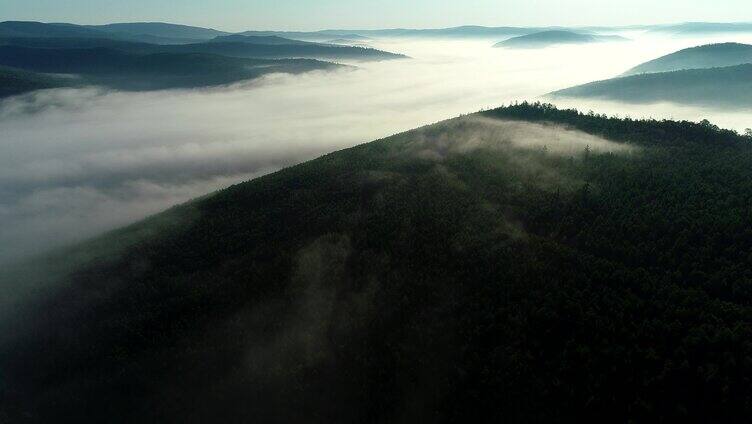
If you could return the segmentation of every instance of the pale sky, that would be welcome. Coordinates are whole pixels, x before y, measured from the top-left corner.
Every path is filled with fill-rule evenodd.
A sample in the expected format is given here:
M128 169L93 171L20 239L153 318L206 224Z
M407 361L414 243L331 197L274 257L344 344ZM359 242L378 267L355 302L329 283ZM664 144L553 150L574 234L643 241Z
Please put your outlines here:
M752 0L746 0L544 0L199 0L0 0L0 20L29 20L91 24L134 21L161 21L209 27L231 31L258 29L302 30L355 28L359 29L404 27L415 28L433 28L473 24L491 26L540 26L617 25L667 23L691 21L735 22L752 21Z

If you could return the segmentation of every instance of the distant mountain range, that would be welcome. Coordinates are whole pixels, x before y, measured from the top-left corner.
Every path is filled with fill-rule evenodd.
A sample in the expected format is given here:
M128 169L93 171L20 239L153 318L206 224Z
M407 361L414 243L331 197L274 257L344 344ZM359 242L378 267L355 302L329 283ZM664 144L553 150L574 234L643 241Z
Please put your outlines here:
M689 22L680 24L656 26L650 29L653 32L665 33L675 35L684 35L688 36L699 35L733 33L752 33L752 22L736 23L720 23L698 22Z
M146 37L171 37L182 36L209 36L220 32L167 24L118 24L114 26L103 26L109 29L130 29L132 33L117 32L113 33L104 32L98 27L94 28L63 24L46 24L23 22L1 22L0 27L0 45L15 45L31 47L58 48L73 48L106 47L136 53L191 53L214 54L244 58L299 58L333 60L354 60L358 61L399 59L407 56L369 48L308 42L271 35L252 36L236 34L223 34L198 42L191 42L189 38L182 38L182 43L157 43L140 41L144 34L134 37L135 31L153 29Z
M237 34L251 36L277 36L290 39L321 42L334 39L354 40L383 37L458 38L509 38L543 32L563 30L584 34L590 31L597 32L604 32L626 30L640 30L675 35L715 34L752 32L752 23L684 23L680 24L618 26L614 27L595 26L585 27L514 27L510 26L492 27L471 25L443 28L417 29L404 28L390 29L355 29L304 31L245 31ZM107 38L161 44L175 44L194 43L234 34L230 32L207 28L158 22L117 23L101 25L78 25L66 23L52 23L9 21L0 23L0 37L72 37Z
M374 37L506 37L528 34L548 29L564 29L559 27L553 28L492 27L474 26L466 26L436 29L398 29L352 30L288 31L246 31L235 34L219 30L158 22L146 23L122 23L102 25L79 25L64 23L51 23L12 21L0 22L0 37L52 37L105 38L163 44L193 43L231 35L258 36L275 36L306 41L323 41L339 38L354 40L362 40Z
M406 28L366 30L351 29L339 30L326 30L306 32L294 31L251 31L243 32L244 35L276 35L282 37L313 41L323 41L335 38L342 38L353 39L354 35L372 38L386 37L447 38L495 38L514 37L548 31L562 30L580 33L631 30L660 32L671 35L712 34L752 32L752 23L681 23L683 24L618 26L610 27L605 26L565 27L558 26L548 27L513 27L509 26L499 27L476 26L472 25L444 28L426 29L412 29Z
M95 83L117 88L140 89L205 86L233 82L267 73L261 67L279 72L296 72L313 69L330 69L332 65L314 61L307 61L296 64L292 61L268 62L273 59L310 59L334 61L364 61L399 59L407 56L356 45L358 41L378 37L446 37L450 38L493 37L512 37L496 45L506 47L544 47L549 45L621 40L618 36L596 34L609 28L584 28L573 30L557 27L543 28L465 26L435 29L327 30L309 32L249 31L235 34L213 29L157 22L92 25L11 21L0 22L0 44L5 54L0 60L0 66L20 68L6 73L0 84L0 92L5 94L27 91L36 86L42 87L82 83ZM722 67L747 63L752 54L750 46L732 43L685 50L647 63L630 70L628 74L665 71L699 67ZM644 26L631 28L675 33L697 31L733 32L752 31L752 24L689 23L677 25ZM114 77L118 70L122 74L126 69L137 70L134 75L151 75L152 82L138 82L130 78ZM63 79L35 74L34 73L81 73L82 79ZM49 61L43 67L40 55L58 58L61 62ZM195 73L177 69L179 64L195 66ZM584 95L588 90L563 91L558 94L577 92ZM79 59L78 72L72 71L74 62ZM204 77L198 76L198 68L207 70ZM105 78L102 73L107 66L112 68ZM733 73L737 82L739 75L727 69L726 73ZM113 63L124 65L114 70ZM24 50L21 57L13 56ZM702 73L702 82L708 76ZM231 59L248 59L252 62ZM108 66L106 60L114 60Z
M400 59L406 56L364 47L309 42L273 36L253 36L230 34L215 30L169 24L149 23L84 26L68 24L48 24L36 22L0 22L0 66L13 68L0 71L0 98L39 89L64 86L97 85L126 90L143 90L213 86L251 79L273 72L296 73L312 70L334 69L339 66L319 60L358 61ZM44 73L57 74L72 74L74 78L64 78L41 75Z
M95 85L124 90L146 90L201 87L221 85L252 79L271 73L288 73L295 74L315 70L328 70L342 67L335 64L309 59L290 59L280 60L236 58L210 54L192 53L164 53L136 54L108 48L54 49L33 48L17 46L0 46L0 65L24 70L25 72L5 69L0 75L0 95L7 96L43 88L67 86ZM41 74L73 74L75 78L53 78Z
M406 37L427 38L439 38L508 37L522 35L541 31L545 28L499 27L466 26L436 29L393 29L359 30L352 29L342 30L325 30L309 32L287 31L247 31L240 34L257 36L274 35L289 38L316 41L322 41L334 38L342 38L353 39L357 37L374 38Z
M102 25L95 25L87 27L112 34L134 37L154 37L158 39L169 40L182 40L203 41L212 39L219 36L229 35L228 32L211 29L182 25L156 22L144 22L140 23L117 23Z
M191 53L214 54L243 58L303 58L333 60L354 60L359 61L400 59L406 56L370 48L324 44L285 39L277 36L250 36L233 35L219 37L206 42L164 45L103 38L46 38L38 37L0 38L0 45L9 45L30 47L63 49L72 48L111 48L133 53Z
M664 72L688 69L721 67L752 63L752 45L736 43L723 43L706 45L684 49L642 64L627 71L624 75L632 75L644 73Z
M705 69L692 69L668 72L643 74L598 81L550 93L554 97L575 97L596 98L634 103L649 103L665 101L684 104L702 105L735 108L752 108L752 63L735 66Z
M622 76L606 80L593 82L553 92L547 96L554 97L570 97L595 98L636 103L648 103L665 101L686 104L733 108L752 108L752 46L738 43L724 43L700 46L682 50L647 62L630 69Z
M230 35L218 36L208 41L213 42L218 42L223 43L238 42L251 44L274 45L320 45L322 44L307 41L297 40L282 37L275 35L256 36L237 34L232 34Z
M522 48L541 48L554 45L569 44L580 44L601 42L608 41L626 41L623 37L611 35L609 36L579 33L565 30L553 30L549 31L543 31L516 37L498 43L493 47Z
M105 38L161 44L173 44L188 43L208 40L217 36L225 35L229 33L210 29L163 23L130 23L86 26L64 23L49 23L18 21L0 22L0 38L29 37L64 37L87 38Z

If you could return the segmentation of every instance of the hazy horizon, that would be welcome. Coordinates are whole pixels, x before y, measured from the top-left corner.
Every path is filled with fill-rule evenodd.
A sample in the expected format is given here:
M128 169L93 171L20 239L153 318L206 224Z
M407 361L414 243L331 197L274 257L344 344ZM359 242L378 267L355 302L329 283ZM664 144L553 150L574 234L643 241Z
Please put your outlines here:
M110 1L107 7L93 7L89 0L73 0L63 3L50 0L38 0L32 8L26 0L7 0L0 8L0 20L26 20L88 24L100 24L122 22L165 22L205 27L232 32L251 30L275 30L308 31L330 29L442 28L471 25L486 26L535 27L563 26L570 27L655 25L691 22L749 22L752 14L752 4L743 0L726 0L714 2L669 0L658 3L645 0L634 0L628 3L616 4L591 0L577 0L564 2L553 0L541 0L534 2L519 0L494 1L490 0L475 0L467 2L444 2L437 4L429 0L414 1L407 6L397 0L375 3L364 0L356 0L343 4L334 0L281 0L272 5L262 1L240 2L233 0L202 2L195 0L182 0L168 4L137 0L126 3ZM508 15L510 10L514 10L514 16Z
M230 29L220 26L204 25L166 19L124 20L79 21L75 20L40 20L19 18L17 19L2 19L0 22L14 21L21 22L40 22L50 24L70 24L88 26L115 24L142 23L150 23L187 26L210 29L230 33L236 33L250 31L307 32L328 31L346 31L350 30L357 31L400 30L427 30L472 27L497 28L556 28L573 29L606 28L617 30L628 30L635 28L689 24L698 23L721 24L752 24L752 19L746 20L709 21L695 20L673 21L650 21L608 25L590 24L578 24L568 25L555 23L531 25L497 24L461 23L454 25L394 26L382 25L360 26L349 25L320 27L241 27Z

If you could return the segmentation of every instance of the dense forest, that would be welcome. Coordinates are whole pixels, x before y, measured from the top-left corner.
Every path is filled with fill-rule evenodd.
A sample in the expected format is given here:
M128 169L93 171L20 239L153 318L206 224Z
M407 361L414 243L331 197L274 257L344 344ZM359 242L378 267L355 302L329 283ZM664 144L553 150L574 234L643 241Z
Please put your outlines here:
M27 298L1 301L11 317L0 320L0 420L14 422L469 422L567 422L571 421L634 422L743 422L752 414L752 168L752 136L721 129L709 123L621 119L524 102L451 120L337 152L200 198L100 238L2 272L2 287L24 285Z
M272 73L299 73L314 70L342 69L342 65L321 61L321 59L339 61L364 61L401 59L407 56L365 47L307 42L274 36L256 36L232 35L216 30L161 23L132 23L90 26L7 21L0 24L0 98L50 87L95 85L124 90L146 90L206 87L234 83ZM70 74L68 78L43 74Z
M12 37L0 38L0 46L10 46L55 49L107 48L135 54L148 54L163 53L182 54L189 53L212 54L243 58L308 58L342 60L374 61L406 58L406 56L365 47L354 47L294 40L275 36L253 36L234 35L215 38L206 42L163 45L104 38L68 37L53 38L45 37Z
M650 103L663 101L694 105L709 106L732 109L752 107L752 63L734 66L705 69L690 69L678 71L642 74L593 82L557 91L549 94L552 98L565 97L595 98L636 103Z
M366 47L316 43L271 36L228 35L214 30L160 23L118 24L99 26L83 26L64 24L46 24L35 22L0 22L0 64L3 68L0 80L0 98L55 86L74 86L95 85L124 90L146 90L206 87L234 83L272 73L299 73L314 70L340 69L343 65L320 60L374 61L406 58L406 56ZM68 78L43 74L68 74ZM199 37L199 43L187 37ZM215 35L212 39L200 39Z
M61 87L66 86L68 82L60 78L56 78L6 67L0 66L0 99L2 98L42 89Z
M252 79L271 73L287 73L294 74L317 70L341 69L345 66L311 59L246 59L209 54L183 53L134 54L111 48L51 49L0 45L0 65L26 70L25 75L34 75L33 81L48 79L44 74L69 74L77 76L65 80L68 85L95 85L124 90L148 90L203 87L221 85ZM4 85L0 79L0 87L14 88L18 84ZM24 91L35 88L27 84Z

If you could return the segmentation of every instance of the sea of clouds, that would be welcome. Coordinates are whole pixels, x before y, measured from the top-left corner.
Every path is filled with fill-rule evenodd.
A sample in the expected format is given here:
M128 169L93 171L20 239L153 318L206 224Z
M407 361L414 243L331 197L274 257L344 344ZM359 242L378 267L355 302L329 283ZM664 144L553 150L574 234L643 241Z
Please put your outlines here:
M631 41L519 50L491 47L499 40L403 39L372 40L372 46L409 55L412 59L356 64L358 68L293 76L273 75L250 82L212 89L127 93L92 88L47 90L0 101L0 263L38 254L48 249L81 240L137 220L211 191L337 150L466 113L523 100L538 100L548 92L582 83L614 77L640 63L685 47L721 41L752 42L752 35L703 39L653 37L638 33L624 33ZM698 120L707 118L718 125L739 130L752 126L751 111L724 111L668 104L632 105L600 101L566 100L556 104L613 115Z

